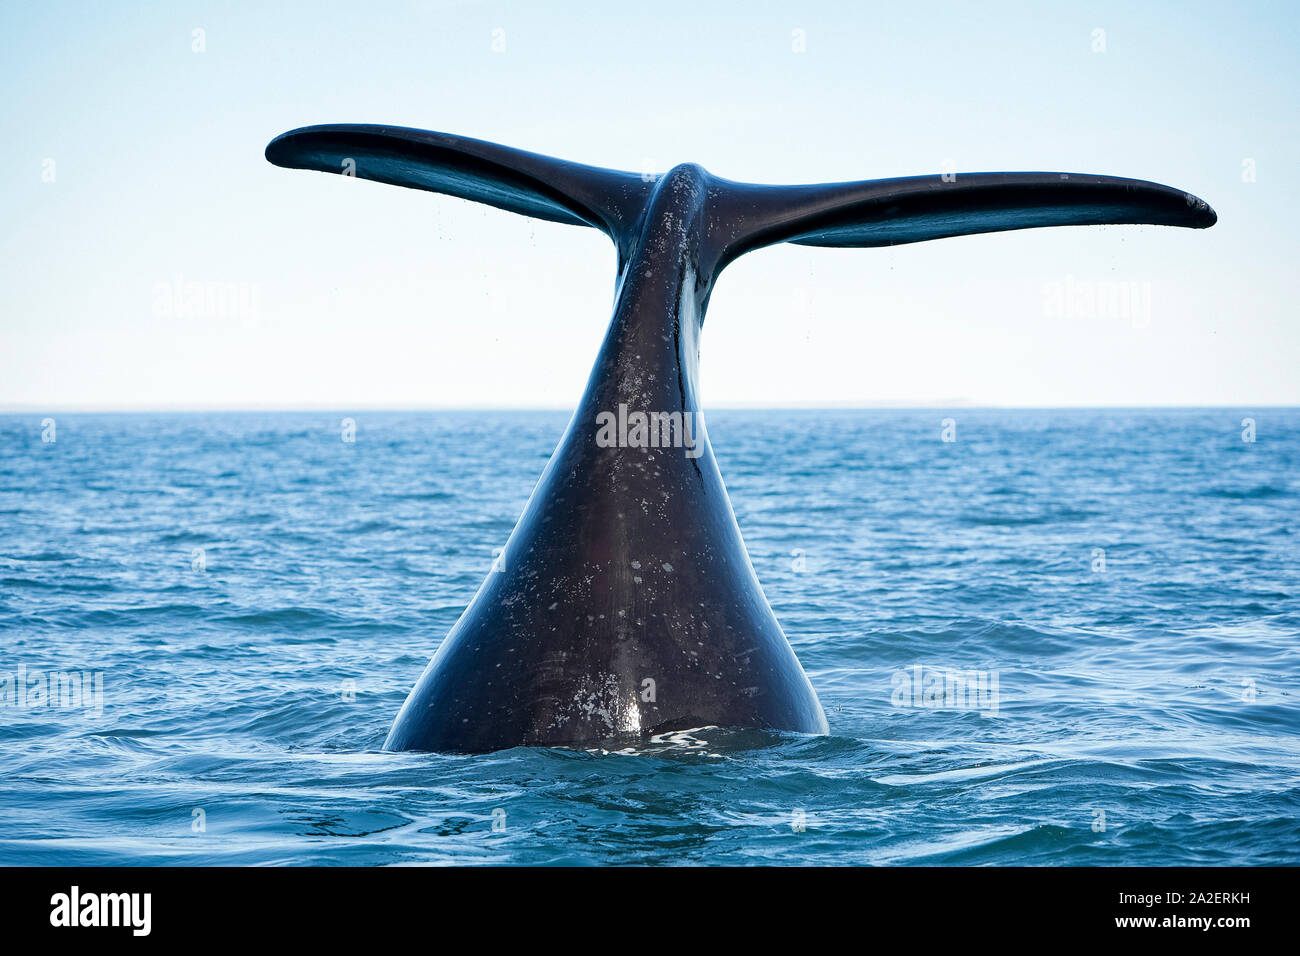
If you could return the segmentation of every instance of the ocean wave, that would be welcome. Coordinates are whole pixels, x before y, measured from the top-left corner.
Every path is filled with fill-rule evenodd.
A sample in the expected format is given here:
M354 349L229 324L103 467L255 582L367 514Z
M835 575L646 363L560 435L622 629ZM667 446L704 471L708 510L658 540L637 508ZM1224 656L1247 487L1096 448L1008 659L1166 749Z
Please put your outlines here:
M12 864L554 864L1224 865L1300 863L1300 597L1295 578L1295 475L1300 473L1300 411L1270 411L1270 440L1243 450L1216 412L962 412L963 442L942 445L916 412L709 413L710 428L754 567L828 715L827 737L695 728L583 748L523 748L477 756L382 752L388 730L416 678L487 574L569 415L371 413L364 420L369 443L346 447L323 414L92 417L59 436L58 458L18 441L6 458L0 588L0 682L25 669L101 672L104 710L0 696L0 853ZM968 697L927 708L893 693L918 667L997 674L997 713ZM203 810L206 837L190 829Z

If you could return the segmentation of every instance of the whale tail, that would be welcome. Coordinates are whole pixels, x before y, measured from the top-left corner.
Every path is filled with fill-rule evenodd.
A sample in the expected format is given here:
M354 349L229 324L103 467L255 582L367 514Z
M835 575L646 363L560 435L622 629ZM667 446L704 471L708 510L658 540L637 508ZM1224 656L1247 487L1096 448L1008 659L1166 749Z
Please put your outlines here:
M409 128L374 125L340 124L305 127L284 133L266 147L265 158L276 166L329 172L450 195L479 202L524 215L565 224L593 226L607 233L620 247L629 239L652 186L639 175L584 165L461 136Z
M1152 182L1099 175L1051 172L993 172L922 176L848 183L795 186L769 186L735 183L727 193L728 215L720 216L719 221L737 223L722 240L725 262L753 249L779 242L831 247L879 247L974 234L1050 226L1121 224L1149 224L1201 228L1212 226L1218 218L1206 202L1189 193Z
M601 228L616 242L621 268L612 317L582 398L501 553L511 557L494 569L445 639L394 721L384 749L478 752L522 745L587 745L703 725L826 734L825 712L759 585L699 413L699 333L713 280L729 260L775 241L835 246L875 246L1034 226L1105 223L1212 224L1215 215L1204 204L1168 187L1107 177L1049 173L996 173L806 186L764 186L722 180L689 163L658 178L589 167L447 134L378 126L325 126L288 132L267 146L266 157L277 165L323 170L454 195L551 221Z
M757 185L709 177L710 214L702 225L702 259L714 262L714 273L743 253L778 242L837 247L876 247L991 232L1064 225L1149 224L1205 228L1218 221L1213 209L1192 194L1152 182L1097 175L1050 172L996 172L936 175L817 185ZM266 146L266 159L278 166L326 171L457 196L541 219L602 229L624 253L635 241L656 183L651 177L570 162L465 137L431 131L379 125L339 124L307 127L284 133Z

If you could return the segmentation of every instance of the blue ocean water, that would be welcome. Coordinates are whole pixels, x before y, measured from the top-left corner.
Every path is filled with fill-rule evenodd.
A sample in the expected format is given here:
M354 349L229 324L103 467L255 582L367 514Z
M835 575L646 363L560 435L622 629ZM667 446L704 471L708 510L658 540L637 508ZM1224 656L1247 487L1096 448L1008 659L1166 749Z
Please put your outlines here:
M491 566L568 419L560 412L355 413L355 441L344 441L342 413L254 413L0 417L0 864L700 864L1300 864L1300 546L1300 409L1152 411L714 411L708 429L757 573L829 716L827 738L707 731L672 736L626 752L520 749L478 757L382 753L379 748L406 693ZM1245 417L1255 420L1255 442L1242 441Z

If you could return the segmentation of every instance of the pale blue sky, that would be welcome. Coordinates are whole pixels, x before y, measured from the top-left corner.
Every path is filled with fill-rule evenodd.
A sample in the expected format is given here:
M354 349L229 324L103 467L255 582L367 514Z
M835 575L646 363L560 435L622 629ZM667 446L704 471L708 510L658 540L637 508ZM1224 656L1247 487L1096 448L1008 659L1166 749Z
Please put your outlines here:
M1040 230L861 251L778 246L744 257L725 272L714 294L701 346L705 405L964 401L1003 405L1300 404L1298 139L1297 11L1293 4L883 4L735 3L701 14L699 3L527 5L513 2L248 4L241 3L9 3L0 8L0 217L0 408L573 406L609 318L615 256L597 231L533 221L458 200L266 164L265 142L291 127L323 122L393 123L459 133L593 164L641 171L693 160L725 178L772 182L830 181L956 171L1057 169L1153 179L1203 196L1220 214L1211 231L1134 227ZM167 313L177 277L181 284L243 284L247 307ZM1084 298L1062 310L1060 292L1099 288L1132 292L1129 309L1089 316ZM192 52L194 28L205 30L205 52Z

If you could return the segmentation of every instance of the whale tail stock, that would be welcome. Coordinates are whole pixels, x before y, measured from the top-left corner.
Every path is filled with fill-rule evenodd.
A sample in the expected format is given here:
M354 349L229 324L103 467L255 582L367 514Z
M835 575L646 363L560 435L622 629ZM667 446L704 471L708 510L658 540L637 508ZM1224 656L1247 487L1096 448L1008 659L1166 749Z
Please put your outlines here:
M803 186L766 186L722 180L689 163L656 178L586 166L447 134L389 126L305 127L271 141L265 155L276 165L334 172L470 199L541 219L602 229L618 246L620 271L612 317L582 398L501 553L503 557L442 643L394 721L384 749L480 752L522 745L570 745L711 726L825 734L829 728L821 704L759 585L698 412L698 333L713 281L729 261L776 241L831 246L878 246L1033 226L1145 222L1203 228L1215 220L1205 203L1165 186L1106 177L1051 173L991 173ZM618 408L617 441L602 430ZM635 441L634 414L647 426Z
M1062 225L1149 224L1204 228L1214 225L1218 217L1205 202L1188 193L1151 182L1098 175L1048 172L1002 172L937 175L817 185L758 185L708 177L710 214L704 218L700 249L711 257L714 275L742 253L778 242L837 247L876 247L989 232ZM307 127L281 134L266 147L266 158L275 165L332 172L465 198L544 220L597 227L609 235L624 256L636 242L656 180L639 174L592 167L451 134L389 126L340 124Z

